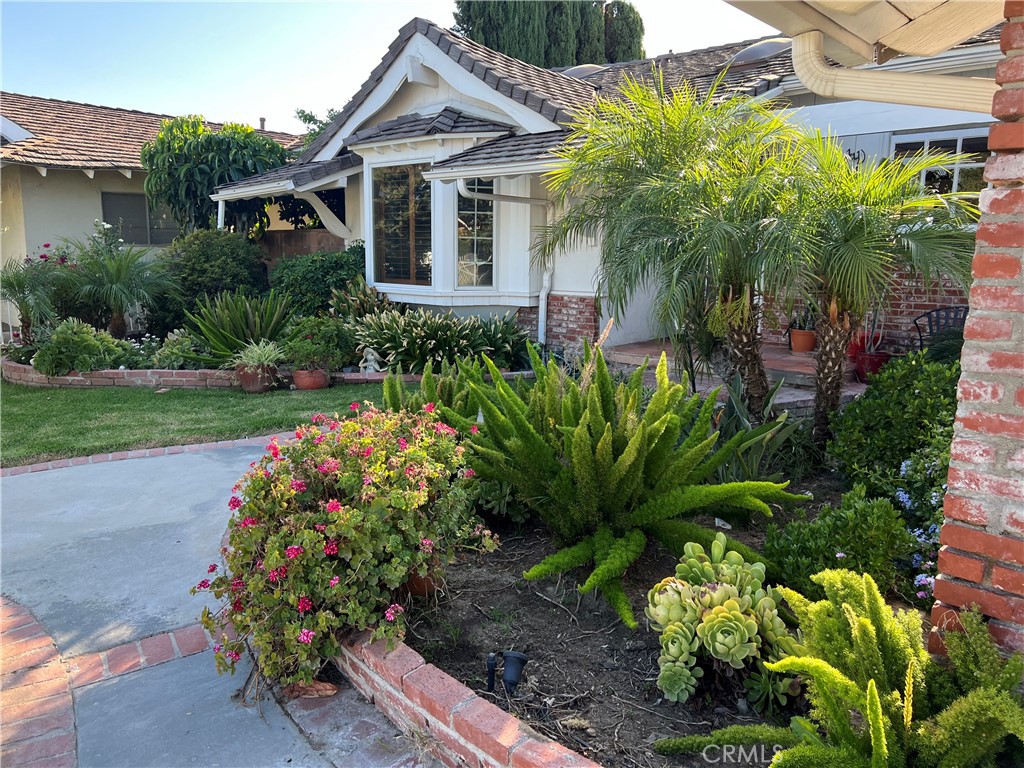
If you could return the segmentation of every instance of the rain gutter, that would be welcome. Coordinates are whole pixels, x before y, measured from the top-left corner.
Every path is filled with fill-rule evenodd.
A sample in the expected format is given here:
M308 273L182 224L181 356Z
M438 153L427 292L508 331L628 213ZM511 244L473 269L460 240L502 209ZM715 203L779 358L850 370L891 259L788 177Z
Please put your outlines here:
M990 79L857 69L830 66L824 57L824 35L819 30L797 34L793 39L792 55L795 73L802 83L811 91L822 96L839 99L859 100L968 111L990 114L993 97L998 88L994 80Z

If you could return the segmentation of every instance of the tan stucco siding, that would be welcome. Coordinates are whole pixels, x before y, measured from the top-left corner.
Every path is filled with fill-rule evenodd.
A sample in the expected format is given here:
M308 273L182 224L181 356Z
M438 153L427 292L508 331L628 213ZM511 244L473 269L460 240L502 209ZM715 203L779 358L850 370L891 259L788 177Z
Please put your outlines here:
M44 242L58 242L65 238L81 239L93 233L95 219L103 219L102 192L144 194L143 185L144 174L137 173L130 179L115 171L96 171L92 180L81 171L49 170L44 178L34 170L23 168L21 175L22 196L25 214L26 241L29 249L36 248Z
M21 175L22 169L17 166L4 166L0 173L0 265L10 260L24 258L27 253L24 213L21 188ZM0 329L3 333L3 340L8 340L7 331L19 324L16 314L9 303L3 301L0 305Z

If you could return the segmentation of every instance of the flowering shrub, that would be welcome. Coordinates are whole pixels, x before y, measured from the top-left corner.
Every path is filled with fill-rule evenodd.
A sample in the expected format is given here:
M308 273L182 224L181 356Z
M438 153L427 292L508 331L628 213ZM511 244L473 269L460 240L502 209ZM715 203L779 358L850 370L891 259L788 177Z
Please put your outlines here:
M339 653L339 631L370 629L375 638L400 639L404 631L404 611L395 593L413 574L425 575L451 561L458 547L478 545L491 549L493 541L470 511L468 497L459 476L466 473L456 431L425 410L417 414L384 411L352 403L350 420L316 415L311 424L298 427L294 439L268 444L266 454L240 479L228 504L233 513L226 556L228 572L200 581L192 592L209 589L227 604L217 615L205 609L201 621L212 634L233 624L237 639L223 633L215 649L218 671L233 670L247 637L258 654L258 665L265 676L285 682L310 682L325 660Z

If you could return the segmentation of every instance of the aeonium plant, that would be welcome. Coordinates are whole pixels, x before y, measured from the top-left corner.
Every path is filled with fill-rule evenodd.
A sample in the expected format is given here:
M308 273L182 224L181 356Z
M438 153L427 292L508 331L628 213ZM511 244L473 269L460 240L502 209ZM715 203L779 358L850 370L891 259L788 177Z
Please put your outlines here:
M470 475L456 431L436 418L430 403L419 413L382 411L352 402L349 419L316 415L311 423L297 428L294 439L269 442L266 455L254 463L233 490L228 546L223 549L228 572L220 573L215 564L192 592L208 590L226 603L216 614L204 608L202 624L218 640L215 649L218 672L233 671L248 638L264 677L284 683L310 683L324 661L338 654L340 635L346 630L371 630L375 639L399 640L404 634L404 612L397 590L415 574L424 575L452 561L460 548L494 549L496 541L473 514L463 477Z

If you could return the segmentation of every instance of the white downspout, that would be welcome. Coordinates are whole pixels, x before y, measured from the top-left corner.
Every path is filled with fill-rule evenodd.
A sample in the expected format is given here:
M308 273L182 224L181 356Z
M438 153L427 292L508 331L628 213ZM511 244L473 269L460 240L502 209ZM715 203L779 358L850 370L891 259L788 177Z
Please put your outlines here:
M547 208L553 204L545 198L536 198L511 195L480 193L469 189L466 178L460 178L456 180L459 193L464 198L494 202L502 202L543 206ZM537 341L542 345L546 345L547 301L552 285L554 268L553 263L544 272L542 276L542 286L539 298L537 336Z
M225 227L226 201L222 199L218 200L217 219L217 229L222 231Z
M989 79L856 69L829 66L824 56L824 37L821 31L810 31L793 37L792 57L796 76L810 91L825 97L941 108L990 114L993 97L998 88L994 80Z

